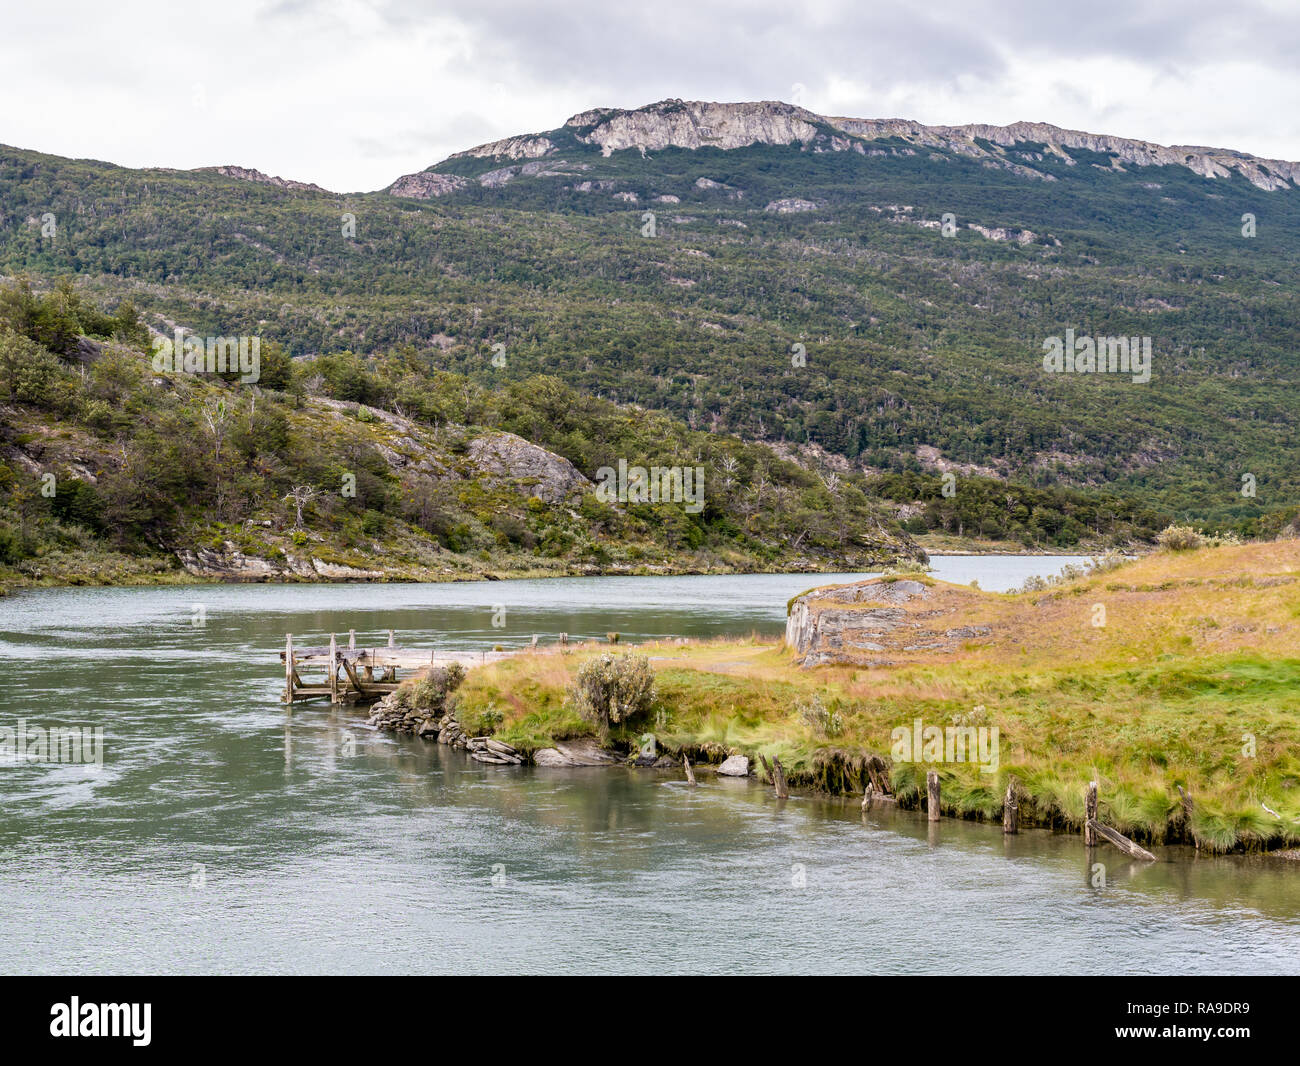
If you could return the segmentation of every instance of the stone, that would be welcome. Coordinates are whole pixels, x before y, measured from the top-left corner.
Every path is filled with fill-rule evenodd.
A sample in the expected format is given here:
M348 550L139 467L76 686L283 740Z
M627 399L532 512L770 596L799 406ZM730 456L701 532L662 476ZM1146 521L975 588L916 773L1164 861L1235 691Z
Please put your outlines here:
M737 755L731 755L719 765L716 772L721 775L727 776L744 777L749 775L750 766L748 757Z
M558 742L555 747L541 749L534 753L533 761L538 766L561 767L577 767L610 765L616 761L614 756L600 748L594 739L581 739Z
M566 459L509 432L494 432L477 438L470 443L467 450L467 460L490 481L495 478L506 478L526 482L527 491L547 503L561 503L591 487L591 482Z

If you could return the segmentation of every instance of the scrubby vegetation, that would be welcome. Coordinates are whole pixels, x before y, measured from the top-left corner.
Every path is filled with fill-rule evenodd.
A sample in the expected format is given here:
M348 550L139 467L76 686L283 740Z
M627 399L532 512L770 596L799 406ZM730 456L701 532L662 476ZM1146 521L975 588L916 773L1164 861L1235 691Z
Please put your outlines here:
M616 655L607 653L585 661L578 670L570 698L583 719L593 724L603 739L608 739L611 727L621 725L630 727L648 714L656 698L654 674L645 656L634 654Z
M0 291L0 401L8 402L0 429L0 565L29 578L94 580L121 572L122 560L149 558L165 574L172 551L202 549L278 560L294 555L396 575L427 578L500 572L597 572L608 569L731 570L861 567L916 550L856 478L830 488L816 475L760 446L690 428L669 418L585 396L550 376L490 385L439 370L427 356L408 348L365 358L350 352L294 361L274 342L261 345L261 378L255 385L239 384L237 374L209 377L156 371L136 312L124 301L111 316L97 310L67 282L40 296L22 282ZM606 503L590 488L569 499L540 499L535 482L494 472L469 456L474 440L502 432L516 434L568 460L587 480L620 462L704 468L702 508L693 514L679 503Z

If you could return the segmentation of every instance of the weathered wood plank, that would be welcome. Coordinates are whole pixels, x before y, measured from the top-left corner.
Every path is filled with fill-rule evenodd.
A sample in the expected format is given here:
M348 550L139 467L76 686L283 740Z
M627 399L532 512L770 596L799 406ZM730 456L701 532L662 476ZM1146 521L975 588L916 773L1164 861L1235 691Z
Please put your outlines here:
M1085 811L1084 842L1086 847L1095 847L1097 843L1097 835L1092 826L1098 824L1098 785L1097 781L1091 781L1088 786L1085 797Z
M1009 777L1004 801L1003 822L1004 834L1013 835L1018 833L1018 783L1015 775Z
M1104 839L1129 856L1146 861L1157 861L1155 856L1115 830L1093 819L1088 819L1088 826L1094 834Z

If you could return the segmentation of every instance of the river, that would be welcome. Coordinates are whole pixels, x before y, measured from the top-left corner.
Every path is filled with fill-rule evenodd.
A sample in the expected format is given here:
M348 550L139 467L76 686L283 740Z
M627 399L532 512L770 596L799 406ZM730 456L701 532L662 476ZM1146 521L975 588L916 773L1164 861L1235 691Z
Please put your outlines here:
M0 763L0 972L17 973L813 972L818 973L1300 973L1300 867L1267 857L1202 858L1187 849L1162 849L1159 864L1134 865L1108 850L1103 888L1077 839L1034 829L1004 840L999 827L947 820L933 828L913 812L860 811L856 799L797 795L781 804L755 782L707 779L691 790L669 774L621 769L569 770L484 766L436 744L371 732L363 711L312 703L283 708L278 653L287 630L304 642L356 629L359 644L382 642L394 627L401 643L455 650L620 632L624 639L782 632L785 600L808 587L859 575L605 578L428 585L192 586L29 590L0 601L0 648L9 667L0 725L104 727L103 766ZM936 576L999 590L1074 561L1063 557L951 557L936 559Z

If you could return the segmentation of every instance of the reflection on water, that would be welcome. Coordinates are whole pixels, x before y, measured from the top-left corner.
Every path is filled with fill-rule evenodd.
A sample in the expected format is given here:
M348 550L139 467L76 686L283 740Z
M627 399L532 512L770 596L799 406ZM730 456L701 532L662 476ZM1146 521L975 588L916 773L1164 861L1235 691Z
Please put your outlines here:
M935 828L908 812L859 810L856 800L797 796L782 804L752 782L705 779L693 790L669 774L621 769L564 771L483 766L433 744L372 733L360 711L311 704L282 708L277 655L287 629L307 640L357 629L359 643L382 643L393 626L405 643L477 648L557 634L693 635L780 631L788 596L833 577L598 579L426 586L197 586L184 588L40 590L0 601L0 646L22 680L5 688L0 723L103 725L106 735L104 767L0 765L0 969L6 972L629 971L672 972L1300 972L1300 866L1269 858L1208 858L1170 848L1156 866L1133 864L1108 849L1091 857L1107 866L1102 889L1078 839L1034 830L1008 839L995 827L946 820ZM1060 567L1065 560L947 560L939 575L996 589ZM205 604L206 625L192 627L193 603ZM490 626L496 606L506 605L506 628Z

